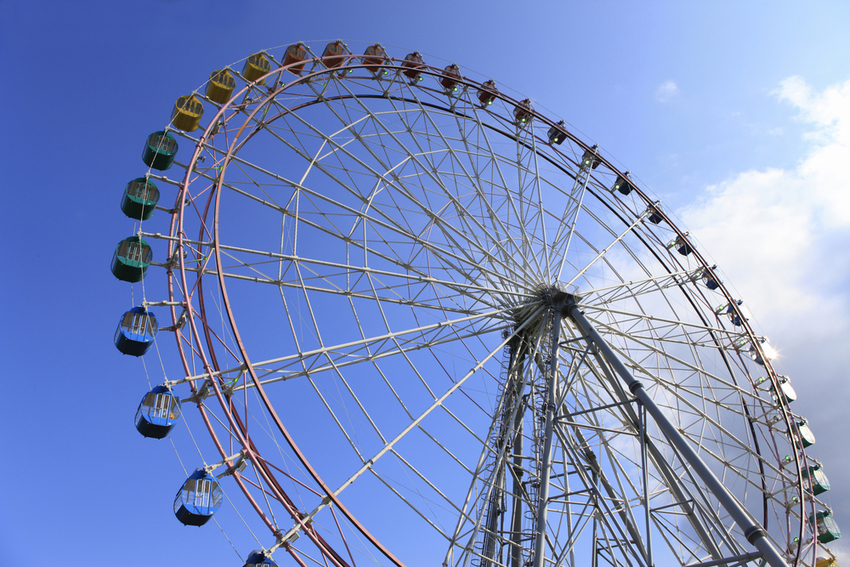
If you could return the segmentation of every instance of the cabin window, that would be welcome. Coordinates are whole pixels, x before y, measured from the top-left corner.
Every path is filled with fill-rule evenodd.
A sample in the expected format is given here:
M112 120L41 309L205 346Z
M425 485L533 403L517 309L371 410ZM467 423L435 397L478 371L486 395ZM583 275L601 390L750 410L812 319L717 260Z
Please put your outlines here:
M270 62L263 55L259 54L255 54L248 58L248 63L262 70L266 71L270 69Z
M150 141L150 145L162 151L167 152L172 152L176 144L176 140L168 136L163 133L153 134Z

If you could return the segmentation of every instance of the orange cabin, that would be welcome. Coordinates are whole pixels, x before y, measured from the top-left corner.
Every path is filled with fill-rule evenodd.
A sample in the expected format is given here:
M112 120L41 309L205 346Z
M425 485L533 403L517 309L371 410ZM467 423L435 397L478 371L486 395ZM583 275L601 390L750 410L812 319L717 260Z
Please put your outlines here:
M408 78L412 80L420 79L421 69L423 66L423 60L420 53L418 51L414 51L406 56L402 65L403 69L403 74Z
M236 85L235 79L231 73L227 70L218 70L211 73L209 81L207 84L205 93L208 98L216 103L223 104L227 102L231 97Z
M388 57L386 52L380 44L375 44L367 48L364 54L363 63L367 65L367 69L374 74L379 71L379 65L386 64L388 63ZM385 68L383 72L384 76L390 72Z
M246 61L242 73L246 80L251 81L256 81L268 73L271 68L271 64L264 52L251 55ZM264 84L262 80L257 83L260 84Z
M309 57L308 53L302 44L295 44L288 47L286 51L283 63L284 66L292 65L288 70L294 74L300 75L304 68L305 62Z
M325 66L330 69L336 68L343 64L345 60L346 50L345 46L339 41L330 43L326 46L322 55L322 61Z
M441 86L448 91L455 92L457 91L457 85L462 78L458 66L453 63L445 68L441 77L440 82Z
M498 94L498 90L495 85L495 82L491 79L482 84L481 89L478 89L477 96L482 106L487 106L492 104Z

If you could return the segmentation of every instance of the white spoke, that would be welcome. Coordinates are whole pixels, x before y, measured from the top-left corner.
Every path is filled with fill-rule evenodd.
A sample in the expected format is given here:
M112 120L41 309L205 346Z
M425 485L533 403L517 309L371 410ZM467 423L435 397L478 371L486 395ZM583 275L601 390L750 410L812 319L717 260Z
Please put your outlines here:
M380 45L350 49L334 42L254 55L251 65L269 60L269 76L231 69L237 88L226 99L194 95L206 109L205 126L169 132L180 140L181 182L153 170L148 177L178 196L169 210L164 204L136 235L155 242L153 266L166 273L166 288L144 287L144 307L172 311L171 323L160 321L160 334L174 333L184 373L163 381L184 403L187 425L194 404L213 443L197 443L206 463L223 463L215 478L232 493L242 492L245 524L265 530L264 550L327 565L431 563L454 567L750 564L751 537L720 503L716 486L694 471L689 446L791 562L814 556L818 538L807 520L820 500L802 475L811 467L803 446L803 418L794 414L762 344L700 252L682 245L685 233L657 210L654 200L615 169L602 152L563 129L548 135L556 120L527 108L527 102L490 82L419 62L417 53L385 60ZM579 324L571 306L578 305L595 332ZM243 476L238 457L252 465Z

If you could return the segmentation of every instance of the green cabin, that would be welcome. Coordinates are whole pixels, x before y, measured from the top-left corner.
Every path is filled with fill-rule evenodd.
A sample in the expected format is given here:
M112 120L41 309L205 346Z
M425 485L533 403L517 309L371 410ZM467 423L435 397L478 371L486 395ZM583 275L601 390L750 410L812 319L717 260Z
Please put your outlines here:
M153 133L147 138L142 158L146 165L155 169L163 171L168 169L173 165L174 159L178 149L178 144L174 137L170 134L163 131L159 131Z
M137 220L147 220L151 218L154 212L160 196L158 188L151 180L144 178L136 178L128 183L125 188L121 203L121 209L127 217Z
M816 495L822 494L830 489L830 484L828 479L822 469L821 465L812 465L802 471L802 476L809 481L808 482L813 494Z
M150 247L145 240L137 236L131 236L121 241L116 248L113 257L111 265L111 270L114 276L120 280L135 283L141 281L145 277L147 269L151 262L152 258L152 252Z
M815 526L818 542L823 543L827 543L840 538L841 534L840 530L832 516L830 511L818 511L815 515L810 516L810 520Z
M815 444L815 437L813 433L809 427L806 421L798 421L797 424L800 436L800 439L804 448L811 446ZM788 431L789 435L793 437L793 431Z

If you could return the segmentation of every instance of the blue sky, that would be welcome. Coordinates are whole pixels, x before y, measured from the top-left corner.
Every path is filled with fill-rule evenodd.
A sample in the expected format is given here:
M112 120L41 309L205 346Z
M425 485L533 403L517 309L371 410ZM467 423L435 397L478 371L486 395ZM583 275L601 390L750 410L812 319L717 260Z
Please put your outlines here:
M0 291L5 300L0 355L9 388L0 421L7 450L0 477L0 566L41 559L72 566L119 561L125 565L238 565L240 560L214 524L201 531L176 524L169 509L182 473L169 441L145 441L132 429L132 417L145 386L141 362L121 356L111 344L115 323L129 302L128 289L108 273L112 250L129 226L117 207L124 183L143 172L139 157L144 136L166 124L173 100L204 82L210 72L264 48L311 40L379 41L396 54L418 49L427 58L458 62L533 100L536 108L563 119L629 170L670 208L715 260L781 354L780 369L791 376L818 442L814 449L832 480L831 502L839 523L850 533L850 484L842 482L850 465L850 422L844 409L850 397L844 361L850 339L850 205L845 171L850 159L850 7L844 2L501 2L354 3L346 2L25 2L1 0L0 40L5 132L0 147L6 215L0 226ZM840 541L834 551L850 550Z

